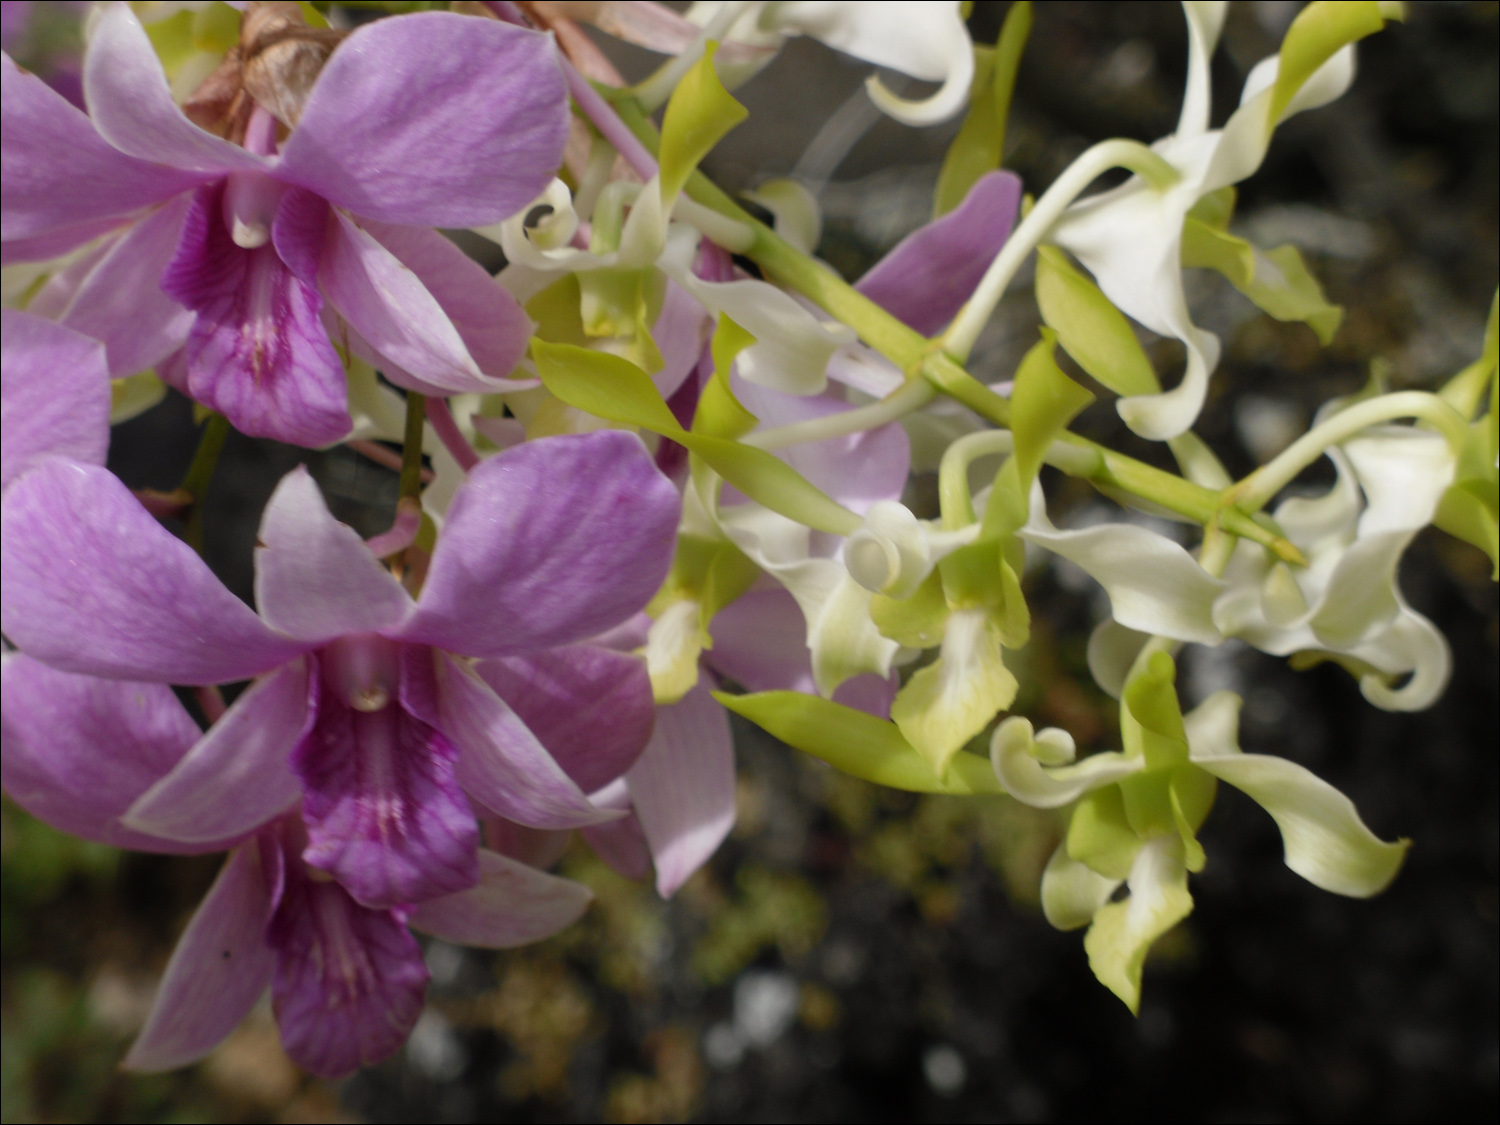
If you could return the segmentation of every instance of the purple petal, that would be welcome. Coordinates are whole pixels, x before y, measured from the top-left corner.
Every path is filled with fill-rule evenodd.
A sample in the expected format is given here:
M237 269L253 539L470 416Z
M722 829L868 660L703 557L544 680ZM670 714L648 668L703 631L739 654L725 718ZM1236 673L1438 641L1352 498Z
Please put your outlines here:
M92 240L117 229L130 221L128 217L119 216L77 224L32 237L0 242L0 267L19 263L46 261L64 254Z
M555 830L531 828L500 817L486 816L482 824L484 845L490 849L534 868L547 869L557 862L565 852L572 835L571 830Z
M103 468L50 457L14 480L4 495L0 558L5 594L0 610L0 628L20 649L63 670L108 677L185 684L207 684L247 679L296 658L303 647L270 631L253 612L224 587L194 551L157 523L117 478Z
M265 170L268 161L193 124L174 103L163 68L140 22L126 3L104 5L91 34L84 62L84 92L90 116L100 136L123 153L180 170L221 175L233 170Z
M682 386L699 362L712 322L702 306L674 282L669 280L666 285L662 308L651 333L663 358L663 367L652 376L653 382L664 399L670 399Z
M396 379L407 373L423 385L411 388L427 394L433 387L444 393L487 393L497 388L482 374L454 323L415 273L372 236L339 211L333 211L335 223L331 225L318 276L330 303L372 350L371 361L384 369L393 365Z
M519 717L574 782L585 792L593 792L624 774L637 759L651 736L655 712L650 681L643 659L595 646L577 645L529 655L481 662L476 670Z
M60 236L62 242L8 248L7 260L41 260L71 248L103 232L97 220L121 216L197 186L205 176L139 160L121 153L101 139L88 118L34 75L21 71L8 55L0 59L0 127L5 137L0 152L0 233L6 243L48 235Z
M829 496L861 515L877 500L899 500L906 485L910 466L910 442L903 427L896 423L870 430L776 450L776 454ZM736 376L731 382L736 395L764 429L824 417L852 409L851 404L828 395L798 397L758 386Z
M87 273L60 322L105 343L111 376L120 377L146 370L183 345L193 324L194 315L161 289L161 274L174 257L190 199L185 194L138 221Z
M311 287L316 287L318 270L328 240L331 210L324 199L299 187L285 190L277 208L272 226L272 241L278 255L296 278Z
M473 886L477 878L478 825L454 775L459 752L445 735L392 699L378 710L357 709L343 696L333 661L321 661L316 723L292 756L292 766L305 786L303 813L310 843L302 859L335 876L358 902L377 908L412 902ZM430 661L430 653L412 653L410 663Z
M251 841L233 852L175 948L146 1024L122 1065L131 1070L159 1071L180 1067L201 1057L221 1041L248 1013L272 976L276 958L265 937L274 902L257 841Z
M398 623L414 604L390 572L381 565L354 530L334 519L306 468L300 465L280 481L263 514L256 553L256 602L268 625L309 644L323 642L346 634L376 632Z
M405 637L466 655L499 657L563 645L604 632L644 606L666 577L681 505L675 489L655 468L643 445L635 435L613 430L539 439L481 461L455 495L416 612L402 631Z
M288 760L312 723L308 661L303 657L253 682L178 764L132 804L123 819L130 827L153 835L189 843L232 838L259 828L295 802L301 790Z
M470 889L419 903L410 910L411 926L451 943L493 949L509 948L544 939L572 924L583 914L593 897L591 890L575 882L550 875L490 851L480 851L480 882Z
M4 678L0 682L0 728L3 732L3 751L0 755L0 785L23 809L64 832L120 847L159 852L195 852L215 849L180 844L123 828L118 818L140 794L172 769L199 737L200 731L170 689L162 685L100 679L60 672L17 652L7 652L0 659Z
M42 318L12 309L0 310L0 432L0 487L4 486L35 456L51 453L100 464L104 461L109 439L110 386L101 344Z
M676 704L658 708L654 737L627 777L632 801L655 860L658 892L668 898L712 855L732 827L735 817L735 766L727 711L712 698L706 677Z
M337 1078L387 1058L404 1043L423 1006L428 975L419 946L398 911L369 909L360 905L337 883L314 880L293 854L287 854L285 890L266 935L277 956L272 988L273 1006L286 1052L299 1066L323 1078Z
M714 670L752 692L787 690L817 695L802 612L790 594L780 585L753 589L719 612L711 624L714 646L702 658ZM846 680L833 694L834 701L886 718L900 678L867 673Z
M925 336L937 335L967 300L1011 233L1019 208L1022 189L1020 178L1007 170L985 174L971 188L963 203L955 210L909 234L862 277L855 288Z
M492 813L537 828L573 828L614 818L616 814L595 807L515 714L473 671L446 654L439 653L432 698L414 694L422 686L415 676L402 683L414 691L408 698L419 715L435 706L436 724L461 750L457 779L470 797Z
M410 227L364 220L361 224L366 231L414 273L453 324L482 375L506 381L525 354L534 325L513 295L448 239L430 228ZM535 379L509 381L517 390L537 385Z
M562 160L568 120L566 88L551 37L505 24L442 13L424 13L366 24L339 47L319 77L297 127L285 147L279 176L319 193L335 205L381 221L436 227L467 227L491 224L516 212L544 190Z
M615 821L582 829L581 834L598 856L622 877L633 880L642 880L650 875L652 867L651 852L639 819L632 809L626 815ZM603 790L591 794L591 800L604 807L630 808L630 791L627 783L621 778Z
M223 182L200 189L193 197L175 256L161 276L161 288L197 315L185 346L189 391L193 398L224 413L241 433L313 447L330 444L345 436L351 428L343 366L318 316L323 302L316 289L295 277L270 244L247 250L234 243L222 217Z

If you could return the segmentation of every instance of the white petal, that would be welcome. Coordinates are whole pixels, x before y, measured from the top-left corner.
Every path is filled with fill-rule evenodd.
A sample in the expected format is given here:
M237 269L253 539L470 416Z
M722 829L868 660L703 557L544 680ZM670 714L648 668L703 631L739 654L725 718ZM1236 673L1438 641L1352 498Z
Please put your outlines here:
M1046 749L1043 739L1065 733L1048 729L1034 736L1031 721L1015 715L1001 723L991 740L991 761L997 777L1007 793L1026 804L1040 808L1058 808L1070 803L1089 791L1114 783L1144 767L1144 757L1129 758L1118 752L1096 754L1074 764L1048 766L1041 760Z
M1054 928L1065 931L1079 928L1090 923L1099 910L1105 906L1122 881L1101 875L1067 855L1065 845L1059 844L1042 873L1041 900L1044 916Z

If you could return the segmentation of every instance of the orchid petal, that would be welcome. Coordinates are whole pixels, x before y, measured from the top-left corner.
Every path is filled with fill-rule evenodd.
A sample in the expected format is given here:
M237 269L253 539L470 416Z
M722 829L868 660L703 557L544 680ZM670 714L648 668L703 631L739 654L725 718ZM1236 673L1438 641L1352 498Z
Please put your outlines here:
M594 896L586 886L542 872L490 851L479 851L479 884L467 890L426 900L411 908L410 925L450 943L494 949L510 948L544 939L574 923L583 914Z
M623 775L638 758L651 736L655 712L650 681L644 662L637 657L590 645L579 645L482 662L475 669L584 792L592 792Z
M1016 221L1022 190L1020 178L1010 171L989 172L975 183L959 207L908 235L862 276L854 288L925 336L936 336L971 295L996 254L1002 249Z
M1114 783L1146 766L1144 756L1131 757L1115 752L1095 754L1075 763L1075 748L1071 736L1058 728L1048 728L1034 734L1030 720L1014 715L1000 724L991 739L991 761L997 777L1010 795L1026 804L1039 808L1058 808L1071 803L1089 791ZM1043 757L1050 750L1061 750L1056 753Z
M1148 634L1129 629L1110 618L1106 618L1091 633L1087 649L1087 660L1091 675L1100 688L1116 699L1120 698L1128 675L1139 653L1150 638Z
M487 393L497 387L482 374L453 322L415 273L370 234L336 209L318 275L329 302L372 349L371 362L380 367L394 364L397 381L405 373L421 381L420 394L435 388L447 393Z
M1381 635L1351 651L1349 656L1376 669L1360 674L1361 693L1374 705L1388 711L1416 711L1426 709L1438 699L1446 687L1452 671L1452 654L1446 639L1440 630L1423 616L1403 607L1403 611ZM1390 681L1411 672L1409 680L1399 688L1391 688Z
M417 280L430 293L457 330L481 374L498 381L490 390L519 390L537 385L533 379L508 379L524 356L534 325L513 296L447 238L433 230L364 220L361 227L415 274Z
M453 500L415 614L401 630L403 638L470 655L500 657L568 643L603 632L645 605L667 574L681 504L674 488L655 468L638 437L618 430L536 439L487 459L476 466Z
M673 228L659 268L712 314L726 314L757 340L738 357L738 371L743 378L772 389L796 395L818 394L825 388L827 363L837 349L854 341L853 332L840 324L825 325L788 294L764 282L750 279L718 283L702 281L694 273L691 265L699 236L689 229Z
M193 172L223 174L236 170L265 170L269 161L194 125L175 104L164 70L141 23L126 3L114 3L104 6L92 30L84 62L83 86L90 116L100 135L123 154Z
M1075 563L1101 584L1110 598L1113 618L1121 625L1137 631L1206 644L1217 644L1222 638L1213 618L1214 601L1226 588L1224 582L1208 574L1181 546L1157 533L1129 524L1107 524L1076 530L1059 530L1048 520L1042 503L1033 501L1031 519L1018 536Z
M1243 754L1238 745L1236 731L1241 700L1232 692L1217 692L1184 718L1192 763L1246 793L1272 815L1282 833L1287 866L1321 889L1355 897L1369 897L1385 889L1399 870L1410 841L1383 842L1367 828L1349 798L1302 766L1277 756Z
M630 808L630 793L627 782L622 778L605 790L591 794L590 800L604 807L614 807L614 793L618 793L621 806L629 810L619 820L580 829L580 834L597 855L618 874L632 881L643 881L651 875L653 864L651 850L638 816Z
M850 55L929 81L943 81L943 85L933 96L918 102L898 98L872 77L868 84L870 99L889 115L910 126L940 123L959 112L966 104L974 67L971 41L958 2L886 2L876 5L828 2L824 0L794 0L774 5L761 20L779 31L806 34Z
M1122 881L1101 875L1068 855L1065 844L1060 844L1052 855L1043 871L1040 894L1044 915L1050 925L1059 930L1073 930L1089 924L1101 908L1105 906Z
M13 481L4 496L4 530L0 545L6 594L0 614L5 635L25 651L67 672L185 684L218 683L249 678L297 657L303 646L277 635L219 582L199 556L154 520L116 477L101 467L50 458Z
M284 152L278 174L327 198L333 204L380 221L438 227L473 227L498 222L523 207L546 187L561 162L569 120L564 80L551 37L495 21L431 12L366 24L341 45L322 71Z
M260 827L296 801L301 787L289 764L289 757L311 726L314 716L310 710L307 660L298 659L256 681L171 770L133 803L122 819L132 828L161 837L193 843L232 838Z
M0 309L0 427L4 430L0 448L0 488L7 484L37 455L52 453L102 465L108 448L110 388L100 343L42 318L15 309Z
M178 250L162 275L161 289L197 314L185 347L189 391L194 398L223 412L242 433L316 447L338 441L351 429L343 366L319 318L322 300L316 289L292 273L270 244L247 250L235 245L222 219L223 184L199 189L185 218Z
M0 233L16 260L43 260L79 245L102 232L99 221L125 215L197 186L206 176L129 157L102 140L90 119L34 75L21 71L8 54L0 58L0 127L6 140L0 154ZM28 247L16 244L49 235L52 241Z
M3 730L3 752L0 756L0 786L23 809L61 831L118 847L157 852L199 852L216 848L187 845L126 829L118 819L132 801L173 768L199 737L199 729L167 686L101 679L61 672L15 651L0 656L3 678L0 726Z
M999 629L982 609L962 609L948 615L939 657L934 663L918 670L898 693L892 705L891 716L905 738L925 758L940 778L954 754L1014 700L1018 685L1015 676L1003 663Z
M129 1070L158 1071L181 1067L203 1056L223 1039L248 1013L272 977L276 958L264 935L274 907L258 844L253 840L233 852L177 944L144 1027L122 1064Z
M658 709L655 731L645 751L627 775L631 797L657 868L657 892L668 898L715 852L735 821L735 777L733 747L726 710L713 699L709 684L700 681L680 702Z
M1132 865L1128 881L1131 894L1123 901L1106 904L1099 909L1084 942L1095 976L1135 1013L1139 1006L1142 969L1150 945L1190 913L1193 903L1187 888L1187 872L1181 857L1182 843L1175 835L1148 840L1140 849Z
M397 912L363 908L337 883L313 880L298 861L288 855L285 893L268 929L266 938L277 955L272 985L273 1007L287 1053L299 1066L323 1078L336 1078L386 1059L403 1044L421 1012L429 976L420 947Z
M1189 0L1183 6L1188 25L1189 48L1188 75L1177 135L1197 135L1206 131L1210 125L1211 102L1211 60L1227 14L1228 4L1223 0Z
M134 224L86 274L61 319L63 325L102 341L106 346L110 376L128 376L152 367L185 343L195 316L161 289L160 276L174 257L190 199L183 194Z
M471 798L494 813L528 826L542 828L574 828L611 819L618 814L595 807L506 703L468 667L439 652L435 693L436 725L461 749L456 778ZM428 704L412 699L420 716Z
M283 633L313 645L347 634L379 632L395 625L413 608L412 599L386 568L381 565L354 530L332 518L318 487L302 465L281 480L267 505L260 526L256 556L256 601L266 622Z

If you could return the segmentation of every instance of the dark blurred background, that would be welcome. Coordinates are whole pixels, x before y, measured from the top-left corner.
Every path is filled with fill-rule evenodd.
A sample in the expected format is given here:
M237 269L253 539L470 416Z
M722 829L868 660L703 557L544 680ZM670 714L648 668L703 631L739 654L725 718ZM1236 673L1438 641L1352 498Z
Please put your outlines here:
M1196 912L1152 951L1139 1019L1091 978L1079 935L1051 931L1035 905L1039 872L1058 836L1056 819L1005 800L969 801L891 793L833 773L739 724L739 825L714 860L669 903L613 875L580 847L559 868L594 887L599 902L582 923L552 941L500 956L430 944L431 1001L407 1048L385 1065L334 1085L303 1078L283 1056L266 1006L199 1066L167 1076L123 1076L116 1069L178 933L213 877L218 861L128 855L64 838L4 804L1 1112L6 1121L635 1121L1494 1120L1497 1082L1497 616L1487 561L1472 548L1428 531L1402 565L1404 593L1450 637L1456 673L1442 701L1417 716L1374 711L1336 666L1301 672L1240 646L1189 650L1182 663L1186 703L1228 687L1246 696L1243 747L1299 760L1348 794L1377 834L1415 840L1403 873L1384 896L1364 903L1321 893L1284 868L1275 824L1247 798L1225 786L1202 835L1210 865L1192 881ZM1242 186L1236 230L1266 246L1294 242L1348 317L1326 350L1306 328L1265 318L1225 286L1193 278L1194 316L1225 339L1225 353L1200 430L1236 473L1276 453L1328 398L1356 389L1379 358L1397 386L1430 387L1477 356L1497 275L1497 3L1410 4L1410 20L1360 44L1360 73L1349 96L1283 127L1261 172ZM916 132L850 104L869 68L802 39L738 94L753 115L713 156L708 170L731 189L794 171L821 187L827 225L820 253L852 277L928 216L937 166L957 124ZM1187 46L1175 4L1038 3L1007 140L1007 162L1036 194L1088 144L1114 134L1152 141L1176 124ZM394 476L345 451L316 454L233 438L215 482L207 528L210 563L248 598L255 523L275 481L297 461L309 462L339 516L368 533L384 529L395 493ZM1040 722L1067 726L1085 747L1117 745L1114 705L1091 685L1082 654L1099 598L1075 572L1045 567L1028 580L1037 634L1022 655L1023 708ZM176 397L115 431L110 465L134 486L173 487L192 455L191 409ZM1299 3L1233 4L1214 70L1217 125L1229 115L1249 66L1274 50ZM1025 274L975 353L977 374L1003 379L1037 335ZM1081 421L1090 434L1151 458L1104 405ZM977 41L993 42L1007 4L978 2L970 22ZM629 79L646 72L649 55L611 47ZM1098 502L1052 479L1060 508ZM842 105L843 133L803 152Z

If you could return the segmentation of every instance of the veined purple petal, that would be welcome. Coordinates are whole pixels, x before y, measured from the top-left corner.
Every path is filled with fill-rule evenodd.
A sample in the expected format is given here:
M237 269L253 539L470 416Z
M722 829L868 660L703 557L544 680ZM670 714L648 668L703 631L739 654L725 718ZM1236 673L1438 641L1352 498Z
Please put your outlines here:
M938 334L975 290L986 269L1009 237L1019 210L1022 188L1020 178L1010 171L994 171L980 178L958 208L914 231L882 258L855 285L859 291L927 337Z
M175 256L190 198L184 194L136 222L90 270L78 288L60 322L105 343L110 375L120 377L146 370L183 345L193 324L194 315L165 293L159 284L162 273Z
M534 379L508 380L525 353L534 325L514 297L478 264L462 252L453 242L431 229L362 220L361 227L414 273L453 324L481 373L519 390L537 385Z
M574 782L588 794L623 775L638 758L652 733L655 709L645 662L637 657L594 646L574 645L524 656L482 661L475 669L512 709Z
M369 909L358 904L339 883L314 879L297 858L291 837L281 844L285 851L285 889L267 931L267 941L277 955L272 985L273 1006L286 1052L301 1067L323 1078L337 1078L387 1058L403 1044L422 1009L428 976L419 945L407 929L402 911Z
M628 809L626 815L615 821L582 829L581 835L600 858L622 877L635 881L646 879L652 871L652 854L640 822L633 810L628 782L622 777L603 789L591 794L590 799L602 807Z
M631 798L655 861L659 894L668 898L711 856L735 823L735 766L727 712L712 697L706 677L677 703L658 708L655 731L649 745L627 776Z
M445 653L437 653L436 681L427 693L416 675L403 679L407 705L440 728L461 751L457 777L466 794L490 812L531 827L564 829L612 819L618 814L595 807L509 707L473 671Z
M263 514L256 553L256 602L266 622L283 633L309 643L320 643L347 634L376 632L399 623L414 603L390 572L380 564L354 530L334 519L306 468L299 466L280 481Z
M208 684L247 679L296 658L304 646L276 634L220 583L196 553L155 521L117 478L103 468L53 457L20 474L4 493L0 554L5 594L0 610L0 629L22 650L63 670L108 677L185 684Z
M418 276L370 234L345 215L335 209L318 276L331 305L372 350L371 361L384 369L390 367L396 381L409 374L423 385L411 388L427 394L434 387L445 393L488 393L497 387L482 374L456 326Z
M403 637L467 655L500 657L569 643L601 633L642 608L660 586L669 565L680 508L677 492L657 470L637 436L609 430L531 441L480 462L455 495L416 612L402 631Z
M266 170L269 161L206 131L191 122L174 103L162 65L137 17L124 2L104 6L92 31L85 56L83 83L89 115L101 136L122 153L185 171L220 175L235 170Z
M236 837L261 827L296 801L301 788L288 760L312 723L308 660L301 657L260 678L246 690L179 763L131 805L123 820L132 828L157 836L191 843Z
M4 486L34 457L48 452L98 464L104 462L109 438L110 386L100 343L42 318L13 309L0 310L0 487Z
M436 227L470 227L494 223L513 214L543 191L561 162L568 121L566 87L551 37L498 22L433 12L366 24L339 47L322 72L285 149L278 175L320 194L336 205L380 221Z
M491 851L479 851L480 882L467 890L418 903L410 911L411 926L454 944L496 949L513 947L544 939L574 923L584 912L594 895L581 884L539 871Z
M902 425L892 424L848 435L797 445L776 451L776 455L837 501L858 514L863 514L875 500L899 500L908 480L910 464L910 442ZM764 429L828 416L852 409L851 405L828 394L800 397L761 387L735 376L731 385L745 408L756 416Z
M716 671L750 691L788 690L817 695L802 612L790 594L779 585L753 589L717 613L710 627L714 641L713 648L703 654L703 661ZM870 672L845 680L833 694L834 701L886 718L900 680L895 676L884 678Z
M46 261L64 254L90 241L127 225L132 219L127 215L77 224L32 237L0 242L0 267L20 263Z
M454 774L460 752L442 732L412 713L392 694L384 698L356 695L357 707L346 694L339 653L321 660L316 723L293 754L292 765L304 785L303 816L309 836L304 862L333 874L357 901L377 909L413 902L473 886L477 879L478 825ZM431 653L410 653L409 664L430 663Z
M187 845L126 829L118 818L140 794L172 769L199 737L200 731L170 689L162 685L102 679L57 671L19 652L0 655L0 728L3 732L3 750L0 754L0 785L24 810L62 831L119 847L148 851L190 853L215 850L223 844Z
M36 76L21 71L8 55L0 57L0 128L5 138L0 153L0 236L7 244L52 235L53 242L7 248L7 263L12 260L41 260L63 252L109 229L99 223L161 201L203 183L204 175L137 160L118 151L99 136L89 119Z
M322 198L301 188L288 188L282 196L271 229L272 241L278 255L295 277L310 287L316 287L319 267L329 234L330 208Z
M242 433L313 447L330 444L345 436L351 428L343 366L318 316L323 302L316 289L295 277L270 244L247 250L235 244L222 219L223 182L200 189L193 197L176 253L160 278L163 291L197 314L184 348L191 397L224 413Z
M130 1070L161 1071L185 1065L206 1054L239 1023L271 980L276 958L265 936L274 908L270 882L262 865L260 845L254 839L233 852L180 939L169 962L147 1022L122 1065Z

